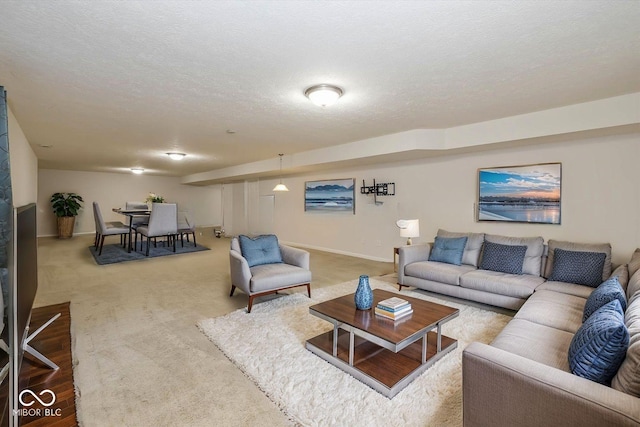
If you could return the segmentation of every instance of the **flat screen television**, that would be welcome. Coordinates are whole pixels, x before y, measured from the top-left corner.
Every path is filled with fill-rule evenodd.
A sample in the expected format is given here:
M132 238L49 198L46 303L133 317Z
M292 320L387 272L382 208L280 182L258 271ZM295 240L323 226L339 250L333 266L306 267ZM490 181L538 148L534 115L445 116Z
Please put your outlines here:
M19 376L32 309L38 287L37 266L37 238L36 205L34 203L14 209L13 224L13 244L9 251L8 312L7 321L10 356L9 385L9 409L2 415L9 416L8 425L17 425L17 419L12 410L19 408L18 398ZM3 420L2 425L6 425Z

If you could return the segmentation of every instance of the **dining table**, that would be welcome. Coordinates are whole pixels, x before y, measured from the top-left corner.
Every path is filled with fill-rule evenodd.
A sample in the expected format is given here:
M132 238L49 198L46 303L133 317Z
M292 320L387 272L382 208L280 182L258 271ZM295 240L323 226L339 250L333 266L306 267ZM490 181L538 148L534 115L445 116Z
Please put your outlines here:
M127 216L129 219L128 225L129 227L129 241L127 249L127 252L130 253L132 249L132 241L133 221L134 217L144 216L148 217L150 215L151 211L147 209L131 209L113 208L112 211L119 214Z

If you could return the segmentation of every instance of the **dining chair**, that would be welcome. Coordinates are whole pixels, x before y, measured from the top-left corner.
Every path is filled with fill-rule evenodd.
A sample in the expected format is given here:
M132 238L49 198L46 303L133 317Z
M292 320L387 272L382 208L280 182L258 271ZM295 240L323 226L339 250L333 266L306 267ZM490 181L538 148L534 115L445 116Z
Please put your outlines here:
M169 242L173 242L173 252L176 252L176 238L178 230L177 223L177 205L166 203L153 203L148 225L142 225L137 227L136 232L136 247L137 245L137 235L138 233L147 238L146 256L149 256L150 244L152 238L162 237L166 236ZM141 239L141 245L143 240Z
M127 240L126 239L129 234L129 227L121 222L117 221L105 222L102 216L98 202L93 202L93 208L96 231L94 244L96 251L100 250L98 255L101 255L104 243L105 236L120 235L121 244L126 245Z
M184 237L186 234L187 242L189 242L189 234L193 235L193 242L195 248L197 246L196 239L196 229L195 222L192 216L189 211L178 211L178 234L180 237L182 247L184 247Z

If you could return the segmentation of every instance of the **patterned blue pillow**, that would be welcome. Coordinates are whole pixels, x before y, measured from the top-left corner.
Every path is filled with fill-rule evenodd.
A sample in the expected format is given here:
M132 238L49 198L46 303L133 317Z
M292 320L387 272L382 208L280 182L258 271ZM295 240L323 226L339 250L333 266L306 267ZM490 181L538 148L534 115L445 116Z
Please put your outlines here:
M624 318L620 302L616 299L604 305L591 315L578 330L574 336L569 347L568 358L571 372L576 375L605 385L609 385L626 356L629 343L629 333L624 323Z
M606 253L596 252L572 251L560 249L555 249L554 254L552 271L548 279L550 281L557 281L585 285L593 287L597 287L602 282L603 270L606 257Z
M618 300L624 313L626 309L627 303L625 294L620 284L617 275L600 284L591 294L588 298L584 307L583 322L602 306L614 300Z
M278 263L283 263L277 237L274 235L263 235L252 238L241 234L238 238L239 240L242 256L246 259L250 267L258 265Z
M435 237L434 244L428 259L429 261L433 261L457 265L461 265L463 253L467 240L467 236L463 237L453 238Z
M506 245L485 241L482 254L482 258L479 269L522 275L522 269L527 248L527 246L513 245Z

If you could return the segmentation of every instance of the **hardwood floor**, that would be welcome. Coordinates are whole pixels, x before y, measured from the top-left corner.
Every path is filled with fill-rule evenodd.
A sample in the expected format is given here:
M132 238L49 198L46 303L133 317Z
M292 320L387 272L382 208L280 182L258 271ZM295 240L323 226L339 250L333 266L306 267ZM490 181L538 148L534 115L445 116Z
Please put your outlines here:
M37 308L33 309L30 327L30 331L34 331L57 313L61 313L61 316L41 332L31 343L32 347L44 355L60 367L57 371L52 370L30 355L25 354L21 368L19 390L29 389L37 395L45 390L51 390L55 395L55 403L47 408L37 402L28 408L21 405L24 415L19 416L19 425L33 427L41 426L54 427L77 426L71 347L69 302ZM47 403L51 400L47 392L40 397ZM27 401L35 401L26 393L23 399Z

